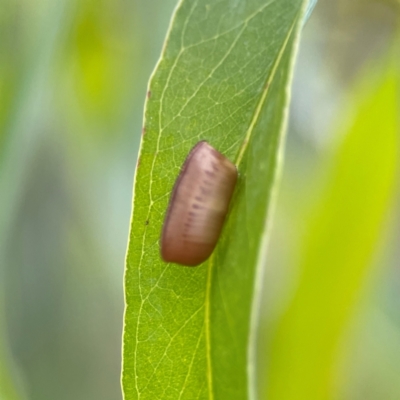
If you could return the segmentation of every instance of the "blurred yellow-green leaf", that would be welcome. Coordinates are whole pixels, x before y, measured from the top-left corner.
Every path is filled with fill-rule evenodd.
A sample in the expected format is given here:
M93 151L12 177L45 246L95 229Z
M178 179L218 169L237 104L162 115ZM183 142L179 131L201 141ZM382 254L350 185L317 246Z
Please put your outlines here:
M358 297L371 267L372 258L377 248L377 242L395 193L398 163L399 133L399 72L396 64L390 64L381 74L375 86L371 88L370 82L377 79L376 73L364 75L364 87L353 96L356 109L353 121L333 157L325 188L309 219L304 240L301 244L298 281L289 305L278 321L269 347L267 399L317 400L335 398L332 391L339 344L351 316L355 311Z

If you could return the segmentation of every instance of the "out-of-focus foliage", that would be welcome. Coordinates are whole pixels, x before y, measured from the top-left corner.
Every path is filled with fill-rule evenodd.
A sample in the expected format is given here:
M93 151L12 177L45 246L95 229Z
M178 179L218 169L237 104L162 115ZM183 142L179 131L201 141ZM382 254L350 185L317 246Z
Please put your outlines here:
M398 399L400 395L396 377L400 373L396 361L400 348L400 315L397 311L400 279L398 272L398 209L397 205L399 137L399 80L398 38L396 34L396 7L371 1L357 7L357 2L321 3L317 8L317 16L322 4L329 13L321 14L321 21L312 18L310 22L320 34L313 37L313 44L320 52L301 51L292 110L292 121L284 173L269 251L269 262L264 291L264 322L260 342L264 358L260 384L267 398L324 399ZM389 71L384 67L389 53L394 55ZM333 20L338 29L326 29ZM354 108L360 108L354 122ZM362 80L363 89L354 84ZM315 62L309 66L310 56ZM307 81L305 76L315 76ZM377 166L377 156L382 160Z
M8 337L7 354L13 354L12 372L17 374L27 398L35 400L120 399L120 355L123 305L122 277L131 203L132 179L141 129L144 98L148 79L159 55L175 0L132 1L2 0L0 10L0 305L0 329ZM272 334L272 326L290 302L298 277L297 264L307 225L305 216L318 199L324 180L323 167L331 154L344 99L356 78L365 67L385 55L393 42L398 15L398 0L320 0L306 25L297 66L284 171L272 235L266 280L263 332L260 336L260 354L269 359L266 343ZM398 400L398 361L400 354L400 275L397 268L400 255L397 244L400 236L398 212L392 211L389 231L380 238L381 250L375 258L376 269L364 291L362 305L355 308L338 354L336 392L345 400ZM263 371L262 380L268 381L268 371ZM1 356L0 363L6 365L6 357Z
M324 399L333 398L333 380L339 345L349 319L353 315L356 301L367 276L376 245L395 193L399 138L398 112L399 108L399 72L391 65L389 71L382 69L378 87L369 93L364 90L359 92L354 100L358 109L349 129L334 155L333 165L325 178L327 183L305 226L305 236L300 245L300 254L298 264L298 281L287 308L277 322L277 327L273 331L268 354L269 374L268 399ZM364 81L374 81L375 75L368 74Z

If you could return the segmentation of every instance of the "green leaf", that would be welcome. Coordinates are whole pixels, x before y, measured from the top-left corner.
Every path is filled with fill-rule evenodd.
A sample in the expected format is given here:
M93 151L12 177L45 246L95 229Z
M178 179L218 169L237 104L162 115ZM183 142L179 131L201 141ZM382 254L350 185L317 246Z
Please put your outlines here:
M259 0L243 1L222 0L213 2L199 0L181 2L175 13L162 57L151 79L145 113L144 132L135 179L134 206L127 258L125 281L126 302L122 380L125 399L242 399L254 396L254 346L259 287L265 250L267 212L271 199L279 157L282 151L289 90L294 58L306 2L301 0L263 1ZM240 176L228 219L218 245L210 259L195 269L161 262L159 252L160 233L171 191L182 164L190 149L200 140L206 140L238 165Z
M374 80L370 73L364 79L368 84L368 91L364 86L355 99L356 111L353 122L338 149L334 157L326 187L305 228L307 233L302 246L302 254L297 267L300 275L297 287L288 307L281 317L273 334L268 353L270 366L268 375L267 398L273 400L317 400L334 398L332 389L339 345L371 266L371 259L376 249L377 241L395 193L396 181L399 124L398 115L399 105L398 72L392 67L381 71L382 76L371 90L370 82Z

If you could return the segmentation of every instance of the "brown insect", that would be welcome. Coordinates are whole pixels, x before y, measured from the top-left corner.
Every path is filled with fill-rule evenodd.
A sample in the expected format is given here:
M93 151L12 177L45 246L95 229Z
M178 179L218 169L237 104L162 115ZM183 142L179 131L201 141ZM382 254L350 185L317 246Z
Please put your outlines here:
M234 164L205 141L201 141L191 150L184 163L173 190L163 227L161 239L161 255L164 261L177 263L188 266L195 266L203 262L211 255L218 241L234 190L237 179L237 170Z

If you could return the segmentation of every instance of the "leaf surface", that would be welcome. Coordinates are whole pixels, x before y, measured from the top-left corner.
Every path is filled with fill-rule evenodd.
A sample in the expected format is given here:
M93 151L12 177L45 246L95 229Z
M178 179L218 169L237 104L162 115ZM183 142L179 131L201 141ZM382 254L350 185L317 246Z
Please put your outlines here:
M145 111L145 122L135 181L133 213L125 276L125 295L126 303L122 378L124 399L242 399L254 396L253 371L255 330L258 286L264 258L267 216L283 141L292 66L306 1L297 0L261 1L238 1L226 0L211 2L199 0L181 2L176 11L161 59L151 79ZM182 164L191 148L200 140L205 140L238 165L239 180L226 223L217 247L210 259L195 269L162 262L159 253L160 234L171 191Z

